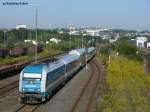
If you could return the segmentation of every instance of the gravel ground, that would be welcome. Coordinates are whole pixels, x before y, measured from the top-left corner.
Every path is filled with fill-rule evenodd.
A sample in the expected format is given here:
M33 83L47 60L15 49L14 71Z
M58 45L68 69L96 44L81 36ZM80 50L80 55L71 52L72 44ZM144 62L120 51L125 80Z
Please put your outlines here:
M94 99L92 105L90 109L90 112L97 112L96 107L97 99L99 98L100 90L99 92L100 88L101 85L100 84L103 78L102 79L104 72L104 66L100 64L99 65L100 69L101 67L100 74L100 80L99 84L97 88L96 95L95 93Z
M10 91L12 92L6 95L8 96L4 96L6 97L0 99L0 112L15 112L15 110L21 106L21 105L18 100L18 88L14 89L16 90Z
M44 112L42 111L47 112L69 112L75 101L79 95L81 91L84 86L84 85L88 79L91 73L91 67L92 66L88 65L88 69L85 68L73 78L70 82L66 84L66 86L59 91L49 102L44 105L42 105L35 111L38 112ZM78 112L80 112L79 110Z
M19 80L19 74L15 75L11 77L5 78L7 79L0 80L0 88L4 86L14 82L18 80Z

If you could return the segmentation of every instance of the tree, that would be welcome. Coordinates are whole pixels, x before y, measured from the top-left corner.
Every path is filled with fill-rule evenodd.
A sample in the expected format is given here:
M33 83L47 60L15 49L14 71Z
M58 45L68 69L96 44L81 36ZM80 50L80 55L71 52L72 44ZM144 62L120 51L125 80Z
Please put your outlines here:
M8 41L8 48L13 48L14 46L13 41L13 37L10 37Z
M3 43L4 33L3 31L0 31L0 43L2 44Z
M127 55L136 55L137 49L137 47L133 45L132 45L125 41L121 41L117 46L117 50L120 54Z

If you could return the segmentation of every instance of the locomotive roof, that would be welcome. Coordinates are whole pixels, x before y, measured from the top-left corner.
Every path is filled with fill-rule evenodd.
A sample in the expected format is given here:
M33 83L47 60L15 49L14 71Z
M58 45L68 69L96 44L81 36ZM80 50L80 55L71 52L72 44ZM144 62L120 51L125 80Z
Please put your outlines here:
M51 58L46 60L43 62L44 64L47 68L48 72L50 72L58 68L59 67L63 66L64 64L64 62L58 58L56 56L55 58Z
M74 54L67 54L69 55L64 55L60 57L61 61L62 59L64 63L67 64L75 60L78 60L79 58L79 56Z
M69 52L69 54L72 54L81 55L85 53L86 53L86 49L84 48L78 48L80 49L75 49Z
M41 64L33 64L35 65L30 65L26 66L23 70L23 72L30 73L42 73L43 67L45 65Z
M23 70L24 73L38 73L42 74L44 66L45 67L46 67L48 72L50 72L58 68L59 67L63 66L64 64L64 62L58 59L57 61L49 61L49 63L47 59L46 63L38 64L30 65L26 66Z
M87 52L91 52L92 51L96 49L93 47L89 47Z

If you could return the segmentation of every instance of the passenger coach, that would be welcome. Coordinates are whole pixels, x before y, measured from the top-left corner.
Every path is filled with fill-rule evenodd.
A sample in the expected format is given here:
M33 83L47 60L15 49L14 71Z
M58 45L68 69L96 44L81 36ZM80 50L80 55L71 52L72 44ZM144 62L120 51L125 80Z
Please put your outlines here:
M78 55L79 57L81 67L82 65L83 67L86 63L86 49L84 48L79 48L81 49L76 49L69 52L69 54L70 54Z

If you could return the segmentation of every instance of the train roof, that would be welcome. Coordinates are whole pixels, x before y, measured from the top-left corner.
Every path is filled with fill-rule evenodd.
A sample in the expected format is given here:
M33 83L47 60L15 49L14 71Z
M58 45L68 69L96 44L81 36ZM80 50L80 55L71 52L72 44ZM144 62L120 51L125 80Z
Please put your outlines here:
M44 66L46 69L47 67L47 72L50 72L64 65L65 65L63 61L59 59L50 59L45 61L41 64L32 64L34 65L30 64L32 65L27 65L23 70L24 73L38 73L42 74Z
M46 64L50 63L54 63L59 61L59 58L55 57L54 58L50 58L45 60L45 61L42 62Z
M69 55L65 55L58 57L65 63L63 64L67 64L75 60L79 60L79 55L71 54L67 54Z
M78 60L79 58L79 56L78 55L70 54L65 54L67 55L62 55L56 58L52 58L47 60L44 62L47 66L48 70L48 72L50 72L58 68L71 62L75 60Z
M53 62L49 63L48 67L47 65L48 69L48 72L50 72L64 65L66 65L60 60L56 61L58 62Z
M95 50L95 47L89 47L87 51L88 53Z
M86 49L84 48L78 48L80 49L75 49L69 52L69 54L75 54L80 56L81 55L86 53Z
M81 56L74 54L66 54L68 55L63 55L56 58L53 58L45 60L42 64L35 64L27 65L23 70L24 73L41 73L42 75L43 69L45 67L47 68L47 72L50 72L58 68L71 62L75 60L79 60L79 57ZM80 49L80 51L78 48L78 52L82 53L83 52L84 54L84 49Z
M23 70L23 72L28 73L42 73L44 65L42 64L36 64L32 65L27 65Z
M48 72L52 71L58 68L59 67L63 66L64 64L64 62L57 57L52 58L48 59L43 62L47 67Z

